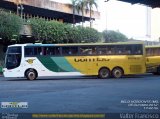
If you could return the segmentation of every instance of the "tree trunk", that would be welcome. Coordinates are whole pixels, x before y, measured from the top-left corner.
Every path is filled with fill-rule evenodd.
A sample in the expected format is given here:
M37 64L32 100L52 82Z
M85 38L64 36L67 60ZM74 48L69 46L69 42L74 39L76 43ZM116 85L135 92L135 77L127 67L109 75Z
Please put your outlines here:
M90 28L92 28L92 13L91 4L90 7Z
M82 27L84 27L84 11L82 11Z
M73 26L75 26L75 6L73 6Z

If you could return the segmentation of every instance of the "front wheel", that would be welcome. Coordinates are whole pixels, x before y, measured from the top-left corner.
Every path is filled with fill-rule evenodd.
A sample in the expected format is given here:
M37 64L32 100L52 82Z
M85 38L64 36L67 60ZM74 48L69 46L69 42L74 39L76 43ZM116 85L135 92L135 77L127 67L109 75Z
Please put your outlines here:
M99 75L98 76L103 79L109 78L110 76L110 70L106 68L102 68L101 70L100 68Z
M117 67L113 69L112 72L112 76L115 78L121 78L123 75L123 70L121 68Z
M29 80L35 80L37 77L36 72L33 70L31 69L27 71L26 74L26 78Z

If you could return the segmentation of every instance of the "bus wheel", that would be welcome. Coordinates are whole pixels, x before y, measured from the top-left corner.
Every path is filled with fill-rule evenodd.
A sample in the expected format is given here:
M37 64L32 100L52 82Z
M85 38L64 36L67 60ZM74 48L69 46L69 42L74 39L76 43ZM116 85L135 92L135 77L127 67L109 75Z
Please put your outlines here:
M157 73L156 71L157 75L160 75L160 66L157 67Z
M32 69L31 69L27 71L26 74L26 78L29 80L35 80L37 77L36 71Z
M123 70L121 68L117 67L113 69L112 72L112 76L115 78L121 78L123 75Z
M101 78L106 79L104 78L109 78L110 76L110 70L106 68L101 68L99 71L99 75L97 75Z
M158 75L158 73L156 72L151 73L154 75Z

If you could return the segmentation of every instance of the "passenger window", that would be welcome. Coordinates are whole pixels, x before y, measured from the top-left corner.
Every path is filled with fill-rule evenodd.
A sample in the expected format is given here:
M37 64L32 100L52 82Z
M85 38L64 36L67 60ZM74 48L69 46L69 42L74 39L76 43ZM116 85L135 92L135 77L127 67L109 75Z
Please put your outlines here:
M25 50L25 56L33 56L34 55L33 48L29 47L26 47Z
M101 55L107 54L107 47L105 46L99 46L98 49L98 54Z
M44 50L47 56L48 55L60 55L60 47L45 47L45 50Z
M116 54L116 50L114 45L112 46L107 46L107 54L110 55L115 55Z
M62 54L65 55L78 55L78 47L62 47Z
M134 51L133 49L134 53L132 54L138 55L142 55L143 54L142 50L143 52L142 47L143 49L142 45L134 45Z
M82 47L80 47L80 54L83 55L93 55L97 54L97 48L92 46L89 47L85 46L87 47L84 46Z

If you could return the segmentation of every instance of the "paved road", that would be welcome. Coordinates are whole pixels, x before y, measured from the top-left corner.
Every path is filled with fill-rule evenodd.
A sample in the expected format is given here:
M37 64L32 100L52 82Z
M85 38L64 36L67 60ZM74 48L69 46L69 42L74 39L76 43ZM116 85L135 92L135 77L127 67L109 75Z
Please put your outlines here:
M98 79L95 77L73 77L45 78L33 81L29 81L24 79L7 79L7 80L0 76L0 102L28 102L28 109L15 109L10 108L4 109L0 108L0 112L26 113L108 113L113 112L111 113L130 112L156 112L154 113L160 112L160 108L157 104L160 103L160 77L152 75L142 75L136 76L125 77L121 79L108 79L106 80ZM156 104L151 109L144 109L144 106L136 106L136 104L143 104L151 104L149 103ZM154 103L151 102L154 101Z

